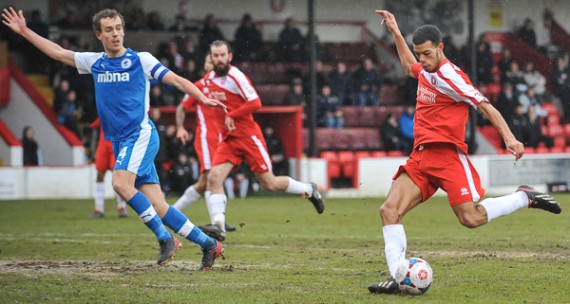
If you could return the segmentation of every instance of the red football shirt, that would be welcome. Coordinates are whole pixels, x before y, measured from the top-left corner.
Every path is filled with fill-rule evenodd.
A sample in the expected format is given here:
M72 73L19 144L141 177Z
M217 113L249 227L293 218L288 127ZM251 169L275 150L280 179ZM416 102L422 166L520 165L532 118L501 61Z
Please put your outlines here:
M230 65L227 76L217 76L214 71L209 72L204 78L205 84L208 90L208 97L216 99L224 103L227 107L228 112L227 116L234 119L236 130L228 132L224 126L223 131L225 136L243 137L244 136L249 137L255 135L263 138L260 128L253 118L253 112L261 107L261 102L257 93L248 77L236 67Z
M225 128L224 121L225 113L220 109L215 107L205 106L192 97L193 96L186 95L181 103L181 104L185 109L189 110L194 106L196 106L196 129L195 131L196 137L205 138L215 138L218 142L220 138L221 127ZM195 82L196 87L206 95L208 95L208 89L205 85L204 78Z
M473 85L466 74L445 58L435 72L431 73L424 70L419 62L412 65L412 71L418 80L416 111L414 119L414 146L431 142L450 142L457 146L462 152L467 153L467 146L465 142L466 124L469 117L469 105L475 108L482 102L488 102L487 98L482 95Z

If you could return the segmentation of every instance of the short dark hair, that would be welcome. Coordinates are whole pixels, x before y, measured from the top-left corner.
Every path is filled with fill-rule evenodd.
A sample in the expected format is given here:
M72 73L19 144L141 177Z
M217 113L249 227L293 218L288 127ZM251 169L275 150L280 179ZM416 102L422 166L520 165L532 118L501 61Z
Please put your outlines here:
M228 50L228 53L232 53L231 45L226 41L224 40L215 40L210 44L210 48L213 47L218 47L224 45L226 45Z
M435 45L439 45L442 41L442 35L440 30L436 26L430 25L425 25L417 28L413 35L412 41L414 45L424 44L427 41L431 41Z
M92 22L92 26L94 31L97 32L101 30L100 25L100 23L101 19L106 18L113 18L120 17L123 28L125 27L125 23L124 18L119 12L113 9L104 9L93 16Z

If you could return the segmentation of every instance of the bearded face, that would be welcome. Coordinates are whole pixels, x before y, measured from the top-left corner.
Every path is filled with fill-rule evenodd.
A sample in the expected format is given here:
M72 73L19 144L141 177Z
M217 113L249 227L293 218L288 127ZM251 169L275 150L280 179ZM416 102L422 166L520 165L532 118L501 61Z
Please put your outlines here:
M229 68L229 62L224 63L218 63L214 68L214 70L217 76L225 76L228 74Z

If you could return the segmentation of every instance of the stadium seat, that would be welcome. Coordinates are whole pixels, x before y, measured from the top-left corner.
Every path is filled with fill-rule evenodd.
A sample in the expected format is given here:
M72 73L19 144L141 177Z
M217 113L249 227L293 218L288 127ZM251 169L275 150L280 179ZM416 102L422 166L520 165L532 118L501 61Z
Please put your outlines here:
M387 153L385 151L381 150L375 150L370 153L370 156L376 158L380 158L387 157Z
M337 152L333 151L323 151L319 154L321 158L326 160L327 162L328 174L329 179L334 178L339 178L341 175L341 167L339 163L339 158Z
M542 103L541 106L542 109L547 112L548 115L556 114L559 115L559 112L557 106L552 103Z
M567 148L563 147L559 147L553 146L555 147L550 148L550 152L553 153L564 153ZM569 146L568 148L570 148Z
M336 137L337 129L323 128L318 128L316 132L316 141L317 149L320 151L328 150L332 150L336 149Z
M558 124L553 124L555 125L549 125L548 127L548 131L549 132L545 133L552 137L554 137L565 136L564 132L564 128L563 126Z
M548 125L550 126L555 125L559 125L560 123L560 116L557 114L549 114L547 118L548 120Z
M566 145L566 137L564 136L557 136L559 137L554 137L554 146L557 147L565 147Z
M351 148L352 135L350 129L332 129L335 130L335 131L332 138L334 145L333 144L334 149L339 150L347 150Z
M355 106L344 106L340 108L340 109L343 113L345 121L345 127L350 128L359 126L359 108L361 107Z
M568 123L564 125L565 132L565 136L568 138L570 138L570 123Z
M363 158L370 157L370 154L371 155L369 151L357 151L354 153L354 157L357 162L359 160L357 159Z
M399 86L395 84L384 84L380 89L379 96L380 100L380 104L385 105L394 105L400 103L401 103L402 99Z
M366 144L366 149L369 150L381 150L383 147L382 141L381 141L379 128L367 128L362 130L362 132L360 136L362 136Z
M390 150L392 151L388 151L387 156L390 157L401 157L406 156L402 151L396 150Z
M373 108L375 107L366 106L364 107L358 107L360 108L359 115L359 126L362 127L379 127L380 125L376 120L374 111Z
M536 152L535 148L531 147L524 147L524 153L527 154L532 154L536 153Z
M536 151L536 153L546 154L551 152L550 148L542 146L538 146L540 147L537 147L535 151Z
M287 84L262 84L254 86L261 100L263 105L281 105L285 96L290 90L290 86Z
M353 128L348 130L350 133L351 140L350 143L350 149L355 151L368 149L367 148L367 143L366 134L365 130L369 130L365 128Z
M347 178L353 178L354 176L355 168L354 170L355 164L355 157L354 152L350 151L339 151L338 154L339 162L342 167L343 176Z

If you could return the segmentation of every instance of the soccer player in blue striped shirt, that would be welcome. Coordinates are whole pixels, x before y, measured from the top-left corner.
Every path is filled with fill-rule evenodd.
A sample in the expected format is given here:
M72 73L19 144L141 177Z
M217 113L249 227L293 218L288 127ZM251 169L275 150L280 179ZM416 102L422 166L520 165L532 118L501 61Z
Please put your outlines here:
M156 128L148 116L150 79L156 79L170 85L196 98L205 105L226 109L220 101L208 98L190 82L164 67L154 56L147 52L139 52L123 47L125 25L123 16L115 10L105 9L94 15L92 24L96 35L103 45L104 52L76 52L65 49L53 42L40 36L27 27L25 19L21 10L17 12L11 7L3 10L2 16L4 24L23 37L52 59L77 68L80 74L92 74L94 81L97 107L105 138L112 141L116 162L113 173L113 189L134 209L145 224L156 236L160 245L160 250L157 263L162 264L170 260L180 246L180 242L168 232L164 226L171 228L175 232L202 247L203 255L201 269L211 269L215 259L223 252L222 244L206 235L182 213L168 205L163 197L155 167L153 161L157 153L159 142Z

